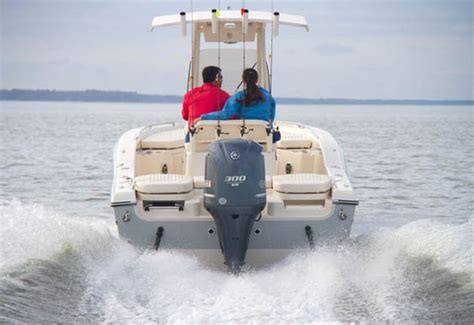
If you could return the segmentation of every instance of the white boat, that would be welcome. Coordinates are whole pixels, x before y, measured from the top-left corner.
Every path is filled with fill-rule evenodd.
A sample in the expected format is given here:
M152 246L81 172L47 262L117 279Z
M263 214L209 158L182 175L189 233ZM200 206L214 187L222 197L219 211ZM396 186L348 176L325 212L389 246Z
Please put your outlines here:
M357 201L347 174L343 153L333 137L326 131L310 126L284 121L276 121L273 126L262 120L232 120L228 121L201 121L192 126L190 142L184 141L188 126L171 123L145 126L131 130L122 135L115 147L114 160L114 176L111 199L120 236L139 247L161 249L179 249L217 258L225 262L231 271L238 272L244 263L257 264L284 256L295 249L306 248L310 249L322 242L341 241L349 236ZM187 23L191 24L192 50L188 88L201 84L200 70L207 65L219 65L223 71L225 79L224 89L231 93L238 87L243 67L255 67L260 76L259 85L270 90L271 75L266 61L265 30L270 25L273 36L277 35L280 25L308 28L304 17L268 12L217 11L207 12L181 13L177 15L161 16L153 18L152 29L173 25L180 26L184 36L187 32ZM281 140L273 143L273 132L281 131ZM215 48L202 48L201 43L207 43Z

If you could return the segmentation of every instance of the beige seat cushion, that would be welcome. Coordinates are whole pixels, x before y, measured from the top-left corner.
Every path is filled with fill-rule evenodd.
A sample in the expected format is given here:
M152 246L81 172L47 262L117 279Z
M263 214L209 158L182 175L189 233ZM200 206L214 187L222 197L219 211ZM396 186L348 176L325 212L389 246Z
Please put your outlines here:
M193 181L192 177L182 175L172 174L150 174L146 175L139 176L135 178L135 190L142 193L155 194L180 193L185 193L191 191L193 188Z
M141 140L141 147L148 149L169 149L183 147L184 145L184 140L185 134L183 129L178 129L172 130L165 131L150 135L145 138Z
M303 134L298 133L287 130L282 130L281 133L281 140L277 142L277 147L283 149L294 149L301 148L306 149L311 148L312 144L312 143L311 139Z
M322 193L330 190L331 186L331 181L330 177L326 175L316 174L289 174L283 175L273 176L273 190L284 193Z

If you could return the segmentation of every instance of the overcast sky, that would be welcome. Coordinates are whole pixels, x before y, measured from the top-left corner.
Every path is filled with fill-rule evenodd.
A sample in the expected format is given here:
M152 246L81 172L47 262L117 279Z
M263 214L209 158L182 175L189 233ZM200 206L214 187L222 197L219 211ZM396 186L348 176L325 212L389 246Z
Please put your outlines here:
M380 0L274 1L274 9L283 13L304 15L310 27L310 32L285 26L280 26L280 34L274 41L274 95L278 97L338 98L473 99L474 85L473 0ZM1 0L1 88L22 88L72 90L92 89L134 91L153 94L182 94L186 88L186 76L190 54L190 38L182 38L178 27L170 27L150 33L149 26L154 16L190 11L190 1L129 0L63 1ZM271 10L271 1L247 1L245 6L251 10ZM194 0L194 10L209 10L217 6L218 1L202 1ZM242 1L221 1L221 10L230 5L234 9L240 9Z

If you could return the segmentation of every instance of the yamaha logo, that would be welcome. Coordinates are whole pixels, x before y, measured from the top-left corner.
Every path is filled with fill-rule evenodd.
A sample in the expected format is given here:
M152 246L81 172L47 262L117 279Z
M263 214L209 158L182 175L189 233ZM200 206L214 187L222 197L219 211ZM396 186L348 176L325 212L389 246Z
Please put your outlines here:
M237 151L232 151L230 154L230 158L234 160L236 160L240 158L240 153Z

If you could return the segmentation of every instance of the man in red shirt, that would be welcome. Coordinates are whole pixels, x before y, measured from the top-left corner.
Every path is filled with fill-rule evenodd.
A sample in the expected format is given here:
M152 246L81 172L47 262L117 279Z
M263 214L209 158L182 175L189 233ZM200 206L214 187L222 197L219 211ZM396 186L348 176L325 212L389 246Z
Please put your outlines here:
M188 121L188 126L192 126L192 121L198 118L202 115L208 113L222 110L223 106L230 96L229 94L221 89L222 83L222 79L221 69L215 66L207 66L202 70L203 85L195 88L185 94L182 107L182 115L183 119Z

